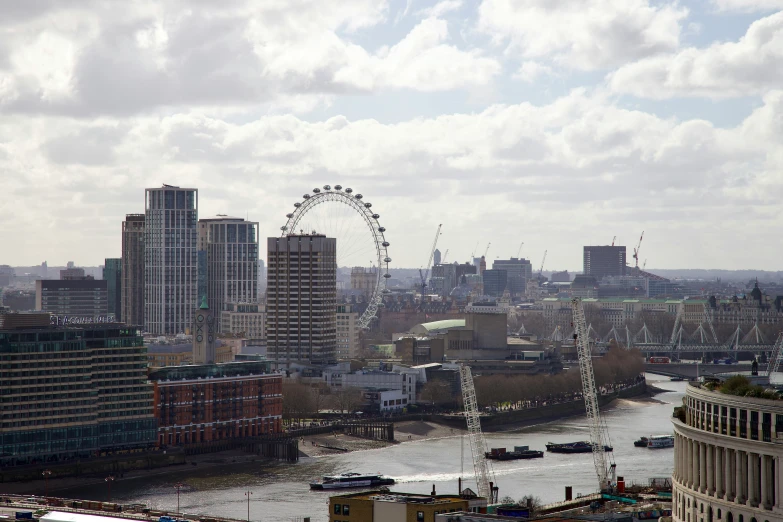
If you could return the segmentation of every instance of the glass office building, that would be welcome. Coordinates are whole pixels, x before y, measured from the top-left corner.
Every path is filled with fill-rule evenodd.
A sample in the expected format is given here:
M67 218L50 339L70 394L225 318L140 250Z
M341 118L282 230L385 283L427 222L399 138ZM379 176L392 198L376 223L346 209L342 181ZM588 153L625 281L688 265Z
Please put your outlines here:
M50 326L49 314L3 314L0 324L0 467L89 458L100 453L153 447L156 439L156 423L153 410L153 389L146 376L146 349L138 332L123 325L111 323L78 326Z

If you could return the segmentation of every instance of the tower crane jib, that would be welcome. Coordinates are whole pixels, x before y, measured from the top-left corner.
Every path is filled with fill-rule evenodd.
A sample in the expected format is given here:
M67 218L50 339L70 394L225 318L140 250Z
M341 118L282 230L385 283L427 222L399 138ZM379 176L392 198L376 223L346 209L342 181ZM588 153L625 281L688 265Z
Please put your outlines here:
M496 501L495 492L492 485L494 481L494 474L486 457L487 448L481 427L480 420L471 368L463 363L460 367L460 376L465 415L473 461L475 478L477 485L477 492L479 496L486 498L489 503Z

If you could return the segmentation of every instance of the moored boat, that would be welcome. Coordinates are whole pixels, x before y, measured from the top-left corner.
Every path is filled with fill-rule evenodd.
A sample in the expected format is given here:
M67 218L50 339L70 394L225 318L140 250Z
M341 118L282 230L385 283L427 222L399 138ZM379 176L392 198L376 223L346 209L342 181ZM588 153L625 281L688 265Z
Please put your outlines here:
M534 450L530 450L528 446L515 446L513 451L506 451L506 448L492 448L490 452L486 452L485 455L486 459L503 461L508 460L530 459L537 458L543 458L545 452Z
M310 483L310 489L324 490L350 488L371 487L390 485L396 484L393 478L378 474L342 473L338 475L326 476L320 481L315 481Z
M648 441L649 441L648 437L640 437L638 440L634 441L634 446L637 447L647 447L648 445Z
M588 441L577 441L579 442L565 443L547 443L546 447L547 451L555 453L589 453L593 451L592 444ZM604 450L608 452L614 451L611 446L604 446Z
M657 449L674 447L674 435L659 435L649 437L647 447L650 449Z

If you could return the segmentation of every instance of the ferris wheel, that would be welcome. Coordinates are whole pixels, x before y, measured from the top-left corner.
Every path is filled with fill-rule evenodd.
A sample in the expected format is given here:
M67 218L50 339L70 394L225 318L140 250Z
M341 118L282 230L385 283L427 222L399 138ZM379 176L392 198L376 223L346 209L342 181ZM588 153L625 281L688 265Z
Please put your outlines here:
M302 196L302 201L294 203L294 211L286 215L288 221L281 228L283 237L290 234L303 233L317 233L337 238L337 265L345 267L366 267L368 259L372 266L365 276L373 282L367 308L359 319L358 326L363 329L368 328L382 302L383 295L390 292L387 288L387 281L391 276L388 270L391 259L388 254L389 243L385 238L386 229L379 222L380 215L372 211L372 204L363 200L362 194L355 194L351 188L344 188L340 185L325 185L322 189L316 188Z

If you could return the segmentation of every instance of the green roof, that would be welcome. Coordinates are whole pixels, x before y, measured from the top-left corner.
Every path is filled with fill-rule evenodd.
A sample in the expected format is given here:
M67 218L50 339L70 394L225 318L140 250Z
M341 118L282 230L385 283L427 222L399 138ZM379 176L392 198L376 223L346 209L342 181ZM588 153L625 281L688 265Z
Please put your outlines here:
M428 331L454 328L465 327L466 323L465 319L455 319L451 320L443 320L426 323L423 323L420 325Z

